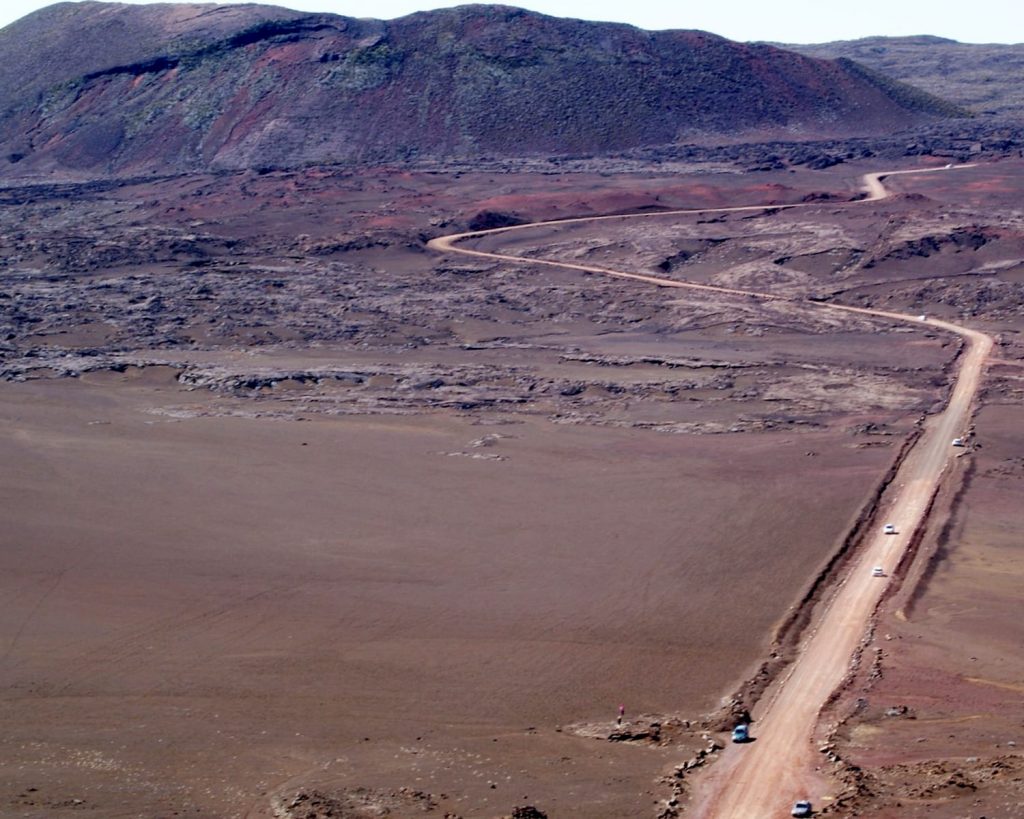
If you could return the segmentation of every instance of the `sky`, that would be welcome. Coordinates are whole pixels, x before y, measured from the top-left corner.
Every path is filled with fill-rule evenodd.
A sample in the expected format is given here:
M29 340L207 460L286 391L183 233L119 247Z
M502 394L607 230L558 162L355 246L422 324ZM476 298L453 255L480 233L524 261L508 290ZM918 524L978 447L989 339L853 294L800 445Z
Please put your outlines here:
M1024 2L1017 0L775 0L506 0L505 4L519 6L555 16L629 23L647 29L702 29L739 41L759 40L795 43L813 43L878 35L899 36L927 33L967 42L1024 43ZM463 4L449 0L350 0L287 0L268 4L308 11L328 12L353 17L393 18L416 11ZM0 10L0 27L49 4L49 0L3 0Z

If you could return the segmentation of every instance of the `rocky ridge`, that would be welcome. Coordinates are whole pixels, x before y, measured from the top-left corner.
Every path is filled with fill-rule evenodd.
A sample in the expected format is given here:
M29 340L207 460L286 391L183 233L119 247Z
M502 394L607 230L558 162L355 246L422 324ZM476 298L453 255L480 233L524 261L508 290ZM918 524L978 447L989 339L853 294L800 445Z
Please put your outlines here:
M1024 68L1024 44L984 44L964 43L933 36L877 37L809 45L786 45L782 47L810 56L829 59L849 59L896 79L955 102L979 114L1019 116L1024 113L1024 94L1019 79Z

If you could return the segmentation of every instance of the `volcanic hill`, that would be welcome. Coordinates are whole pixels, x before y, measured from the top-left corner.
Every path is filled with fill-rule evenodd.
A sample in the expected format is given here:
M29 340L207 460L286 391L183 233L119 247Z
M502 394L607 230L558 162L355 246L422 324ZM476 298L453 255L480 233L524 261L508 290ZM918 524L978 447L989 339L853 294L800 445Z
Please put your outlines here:
M973 44L932 36L876 37L811 45L783 45L779 46L809 56L828 59L846 58L964 106L975 112L1019 117L1024 114L1024 44Z
M950 104L845 60L819 60L767 45L740 44L700 31L648 32L624 25L558 19L510 7L477 5L414 14L391 21L363 20L263 6L159 5L141 6L86 2L53 5L0 30L0 175L17 177L59 171L92 175L443 157L513 156L602 152L742 135L798 138L887 132L962 112Z

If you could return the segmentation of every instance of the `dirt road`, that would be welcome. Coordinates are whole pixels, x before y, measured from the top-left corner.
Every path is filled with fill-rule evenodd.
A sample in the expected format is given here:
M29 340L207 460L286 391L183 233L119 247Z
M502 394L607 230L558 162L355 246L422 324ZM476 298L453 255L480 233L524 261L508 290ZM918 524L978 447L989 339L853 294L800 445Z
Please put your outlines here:
M884 535L880 523L822 617L810 633L789 673L755 709L754 743L730 747L709 771L691 814L696 817L763 817L786 816L795 799L809 799L816 805L828 804L832 783L814 771L822 758L811 742L821 707L843 680L893 568L898 563L916 527L924 520L932 495L936 491L945 468L957 450L950 446L953 438L962 436L993 340L984 334L942 321L930 321L932 325L960 334L969 342L947 410L928 420L925 432L897 474L884 522L896 525L896 535ZM848 308L905 321L915 321L912 317ZM881 579L871 575L873 566L881 566L887 575Z
M952 397L945 411L929 419L923 434L895 478L884 521L895 525L897 534L884 535L880 523L876 534L867 541L856 563L817 622L810 629L795 663L755 709L754 742L729 747L709 770L693 804L692 815L706 819L751 819L787 815L795 799L811 799L817 807L828 802L833 784L814 770L821 757L811 743L820 710L845 677L890 575L908 544L914 530L923 520L947 464L957 452L950 440L963 434L980 381L982 370L994 342L987 335L952 323L879 310L818 304L816 308L860 313L899 322L922 323L960 335L967 343ZM692 213L763 210L759 205L742 207L677 211L637 215L571 219L466 233L434 239L427 245L434 250L523 264L540 265L628 279L662 287L703 290L768 300L782 298L771 294L696 284L593 266L478 251L458 246L464 240L538 227L613 219L663 218ZM942 171L948 168L871 173L862 178L867 196L862 202L877 201L890 195L881 180L890 175ZM873 566L882 566L887 576L872 577ZM787 205L776 209L803 207L807 205Z

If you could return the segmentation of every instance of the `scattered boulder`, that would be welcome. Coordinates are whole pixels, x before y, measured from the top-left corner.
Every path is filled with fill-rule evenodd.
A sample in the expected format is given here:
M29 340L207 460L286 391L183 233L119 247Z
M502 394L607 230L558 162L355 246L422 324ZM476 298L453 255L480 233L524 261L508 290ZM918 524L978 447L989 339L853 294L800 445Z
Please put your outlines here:
M510 819L547 819L548 815L534 806L529 805L517 806L513 811Z

